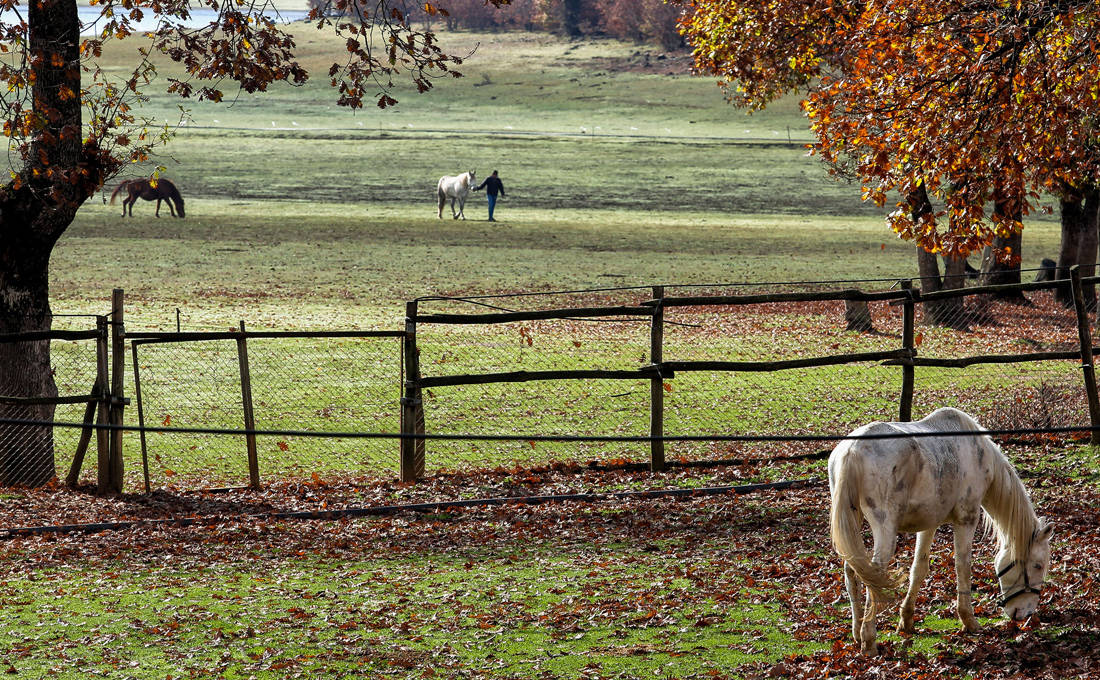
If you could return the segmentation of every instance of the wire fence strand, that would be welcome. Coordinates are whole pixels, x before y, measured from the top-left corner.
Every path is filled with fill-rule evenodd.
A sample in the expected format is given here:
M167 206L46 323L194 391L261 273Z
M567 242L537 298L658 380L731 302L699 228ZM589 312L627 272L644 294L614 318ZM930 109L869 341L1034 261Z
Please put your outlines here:
M393 479L401 469L398 441L427 441L425 473L569 463L647 463L655 442L665 442L668 460L687 464L756 456L801 456L869 422L897 420L907 375L912 375L912 417L918 418L941 406L955 406L975 416L993 435L1034 436L1094 432L1082 379L1078 320L1052 283L1011 297L988 294L925 301L895 281L883 280L867 295L848 282L805 283L794 286L755 285L636 287L512 295L422 298L413 324L418 375L408 375L402 332L131 334L132 366L124 393L132 396L124 427L110 428L88 419L98 377L96 342L72 338L48 341L58 395L75 398L44 413L6 403L0 413L0 447L7 465L49 464L61 478L74 462L81 442L111 428L125 432L126 488L151 487L193 489L246 484L257 466L262 480ZM423 401L424 429L410 428L400 415L411 384ZM77 482L88 483L98 474L96 455L87 456ZM503 322L454 323L469 314L506 315ZM15 384L0 383L0 398L56 395L18 395ZM661 430L654 432L655 392L661 397ZM907 329L906 304L915 309L914 327Z

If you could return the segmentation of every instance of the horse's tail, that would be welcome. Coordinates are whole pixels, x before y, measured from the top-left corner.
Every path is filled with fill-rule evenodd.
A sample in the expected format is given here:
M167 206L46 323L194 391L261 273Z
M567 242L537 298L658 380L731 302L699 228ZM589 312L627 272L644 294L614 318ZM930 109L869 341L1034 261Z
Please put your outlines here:
M830 459L830 477L832 496L830 519L830 530L834 548L840 557L855 571L859 578L870 590L875 601L885 603L894 601L899 579L892 575L884 568L872 562L863 541L863 516L860 510L860 496L862 475L861 460L852 449L856 442L846 441L835 449Z
M114 205L116 196L121 190L129 184L129 181L124 181L118 185L112 193L109 200L109 205Z

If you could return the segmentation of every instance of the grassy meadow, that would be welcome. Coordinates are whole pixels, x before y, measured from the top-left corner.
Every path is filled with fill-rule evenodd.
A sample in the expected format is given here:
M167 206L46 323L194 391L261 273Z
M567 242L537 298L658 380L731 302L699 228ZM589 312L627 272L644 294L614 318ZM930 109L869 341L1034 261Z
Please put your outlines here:
M537 468L479 468L403 486L392 479L342 481L339 471L394 458L354 442L261 438L262 492L190 493L171 479L181 460L200 460L207 471L243 480L242 442L180 437L152 462L156 492L107 498L57 489L0 494L7 526L200 516L226 519L207 527L140 526L114 533L10 538L0 544L0 671L26 678L402 678L580 679L912 676L1008 678L1031 649L1071 659L1079 636L1095 635L1096 601L1079 583L1097 568L1095 530L1083 519L1095 505L1096 452L1086 447L1014 451L1022 466L1043 470L1034 497L1065 525L1049 597L1065 603L1029 629L1008 628L998 617L988 541L975 559L983 634L966 638L955 634L950 537L940 534L917 636L885 634L885 661L863 660L851 651L842 581L824 523L829 494L820 482L785 493L471 509L331 522L282 521L263 514L463 498L727 485L824 475L821 462L748 463L709 469L680 469L660 477L613 466L623 449L603 452L612 469L562 470L551 464L561 447L518 443ZM340 111L322 74L344 48L309 27L295 27L306 61L322 77L255 97L228 92L224 105L193 104L187 122L157 160L187 198L187 219L153 218L153 204L141 202L125 220L104 195L86 204L53 253L52 306L57 314L104 313L113 287L127 290L127 330L193 330L259 329L400 329L406 301L417 297L635 286L908 277L916 275L914 252L884 227L880 210L860 202L858 188L831 180L801 145L810 138L793 100L750 116L729 107L712 81L688 76L685 58L623 43L505 34L443 34L444 48L466 54L462 80L446 79L425 96L401 90L395 110ZM396 344L304 342L266 356L259 341L251 343L259 426L390 430L399 385ZM834 367L818 383L769 385L759 376L679 376L667 396L669 426L695 433L720 429L818 431L891 412L899 373ZM563 387L553 395L560 410L538 409L534 389L442 388L429 395L429 426L440 431L513 432L523 426L644 435L648 384ZM434 376L461 371L465 362L529 368L634 367L646 361L647 329L564 323L504 327L497 336L462 330L425 336L423 361ZM849 334L800 309L745 319L670 314L668 358L792 356L896 347L895 310L878 336ZM235 346L140 348L143 376L171 396L145 414L147 423L236 425ZM499 168L507 193L490 225L483 195L471 196L465 222L436 218L436 179L472 168L482 177ZM1025 268L1056 250L1058 223L1040 216L1023 236ZM145 110L155 121L177 120L179 101L155 94ZM465 442L441 466L493 459ZM974 334L961 342L1011 349L1020 338ZM1062 338L1020 327L1011 331L1051 347ZM727 458L742 453L716 444L701 455ZM997 372L985 381L1010 390L1014 377ZM945 381L921 375L933 400ZM141 464L128 457L128 482L136 484ZM120 71L127 57L115 48L106 57ZM952 392L987 398L962 380ZM792 452L779 445L753 452L766 456ZM355 397L364 403L350 411L334 406ZM379 380L357 383L364 364ZM300 467L312 455L333 467ZM58 316L60 328L84 322Z
M53 258L52 289L55 311L102 311L113 286L126 289L134 306L129 318L133 328L173 328L177 306L187 328L234 326L239 318L273 328L391 327L403 313L401 302L421 295L683 283L895 277L915 274L911 249L882 225L880 210L860 203L858 188L831 180L801 145L810 138L793 100L751 116L730 107L711 80L689 77L684 56L664 58L649 48L606 41L565 42L544 36L460 33L442 36L444 47L468 55L461 80L448 78L424 96L399 90L396 109L349 112L335 106L323 71L339 54L340 44L307 26L296 28L306 64L322 75L300 88L282 86L257 97L227 92L227 104L190 103L190 119L158 159L187 199L187 219L153 218L152 204L138 204L133 219L119 219L120 208L92 199L60 242ZM434 192L439 175L500 169L507 193L496 224L487 224L484 194L471 196L465 221L437 220ZM1025 266L1053 252L1057 225L1038 219L1025 236ZM154 95L144 110L154 120L179 120L179 100ZM124 63L118 48L106 56ZM135 177L152 168L133 167Z

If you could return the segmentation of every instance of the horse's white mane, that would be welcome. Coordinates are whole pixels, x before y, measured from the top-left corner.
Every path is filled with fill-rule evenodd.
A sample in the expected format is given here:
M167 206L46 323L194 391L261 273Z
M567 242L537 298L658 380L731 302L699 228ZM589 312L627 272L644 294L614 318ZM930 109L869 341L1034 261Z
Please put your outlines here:
M985 438L989 443L987 451L995 452L993 478L985 496L984 511L984 524L987 532L992 531L997 538L998 547L1011 549L1013 559L1018 559L1026 555L1032 538L1042 525L1042 521L1036 515L1027 490L1019 478L1014 468L1007 458L992 441Z

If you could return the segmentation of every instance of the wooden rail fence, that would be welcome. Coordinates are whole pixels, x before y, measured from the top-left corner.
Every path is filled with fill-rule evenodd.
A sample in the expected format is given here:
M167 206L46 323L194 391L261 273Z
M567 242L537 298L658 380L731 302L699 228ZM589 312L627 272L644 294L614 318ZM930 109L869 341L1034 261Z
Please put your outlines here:
M1075 308L1078 349L1070 350L941 358L919 356L916 340L916 310L919 305L958 297L1050 289L1067 285L1065 280L944 290L925 294L906 279L890 291L866 292L855 289L739 295L668 296L664 287L652 287L652 297L636 305L568 308L469 314L421 314L418 301L407 302L405 329L396 331L344 331L298 332L248 331L242 321L238 330L221 332L125 333L122 290L115 290L111 315L99 317L95 331L54 331L0 336L0 342L67 340L96 340L96 377L90 393L49 398L0 396L0 404L87 404L81 436L66 482L75 486L93 432L97 437L97 486L100 492L120 492L123 486L122 429L93 426L124 425L124 409L131 402L123 395L126 339L131 345L145 487L150 488L138 353L142 345L230 339L236 343L241 390L241 423L245 431L250 487L260 487L248 346L252 338L342 338L385 337L402 339L402 354L396 371L401 373L399 471L401 481L414 481L424 475L427 438L422 392L434 387L555 380L633 380L649 382L649 466L654 472L665 469L665 382L684 372L771 372L875 362L883 366L897 366L901 371L901 388L897 398L898 420L911 420L916 367L962 368L975 365L1080 359L1083 388L1087 397L1093 444L1100 444L1100 401L1093 362L1096 354L1083 292L1086 285L1094 285L1100 277L1082 277L1075 267L1069 278ZM894 349L767 361L665 360L665 311L677 307L730 307L776 303L797 303L826 301L883 302L903 307L900 346ZM425 325L488 325L527 321L630 318L649 320L649 362L635 369L516 370L440 376L422 376L418 331Z
M590 307L466 314L420 314L417 301L408 303L406 311L405 360L401 460L401 481L412 481L424 475L424 416L422 390L434 387L549 380L648 380L650 384L650 470L664 470L664 381L679 372L769 372L873 362L902 368L902 385L898 400L898 420L911 421L916 367L964 367L982 364L1017 363L1081 358L1084 388L1088 398L1091 427L1100 427L1100 406L1093 363L1094 350L1083 293L1083 284L1096 284L1100 277L1082 278L1077 267L1070 272L1077 319L1079 349L1075 351L1052 351L1002 355L979 355L949 359L919 357L915 337L916 309L918 305L960 297L1050 289L1065 285L1065 280L975 287L923 293L908 280L900 280L896 291L866 292L855 289L739 295L693 296L666 296L664 287L653 287L651 299L634 306ZM823 301L881 301L903 306L901 346L894 350L849 353L785 360L761 361L664 361L664 310L675 307L718 307ZM424 324L450 325L501 324L522 321L619 317L650 317L650 363L635 370L574 370L513 371L422 377L417 344L417 329ZM1092 431L1093 444L1100 443L1100 432Z

